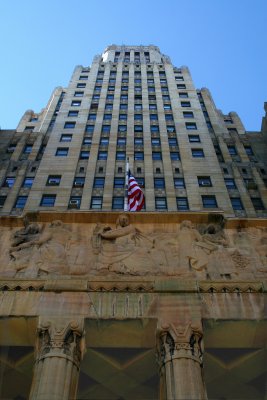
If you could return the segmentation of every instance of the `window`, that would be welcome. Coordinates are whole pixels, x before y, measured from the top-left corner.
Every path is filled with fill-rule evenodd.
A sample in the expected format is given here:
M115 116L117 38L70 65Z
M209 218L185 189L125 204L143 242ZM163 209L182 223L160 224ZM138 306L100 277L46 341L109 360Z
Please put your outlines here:
M148 86L148 91L149 93L154 92L155 92L155 87L153 86Z
M189 209L188 200L186 197L177 197L176 199L177 205L177 209L180 211L185 211Z
M185 125L186 125L186 129L189 130L197 130L197 126L196 123L192 123L186 122Z
M103 199L104 198L100 197L93 196L91 199L91 203L90 208L93 209L102 209L102 205Z
M202 196L202 203L204 208L217 208L217 204L216 197L212 195L210 196Z
M236 185L234 179L230 178L225 178L224 180L225 182L225 186L226 184L227 189L236 189ZM227 172L228 174L228 171Z
M252 203L256 211L257 210L265 210L264 204L263 203L261 199L262 198L251 198Z
M76 124L75 122L65 122L64 127L64 129L74 129Z
M229 153L232 157L233 156L237 155L237 151L235 146L233 145L229 145L227 146L228 148Z
M175 80L178 81L184 81L184 80L183 76L175 76Z
M149 110L157 110L157 105L155 104L149 104Z
M156 96L154 95L150 95L148 96L149 100L150 101L156 101Z
M161 169L157 167L156 170L156 174L161 174Z
M159 131L159 126L155 125L151 126L150 129L151 133L158 133Z
M178 144L177 139L175 138L168 138L169 147L170 146L177 146Z
M190 135L188 136L189 142L193 143L200 142L200 138L199 135Z
M96 92L100 92L101 90L101 86L95 86L94 91Z
M12 187L14 184L16 178L14 177L6 177L3 184L3 187Z
M73 187L77 187L81 188L84 187L85 179L84 177L75 177L73 183Z
M68 117L77 117L79 113L79 111L71 110L68 112Z
M94 101L98 101L100 99L100 95L98 94L94 94L92 97L92 98ZM94 108L92 106L94 105L91 104L91 108Z
M122 86L121 89L121 91L128 91L128 86Z
M90 152L88 151L81 151L80 154L80 159L84 159L82 160L86 159L89 159Z
M165 187L165 182L164 178L154 178L154 187L158 189L164 189Z
M177 84L177 89L186 89L186 85L184 84Z
M106 99L109 100L114 100L114 95L112 94L107 94ZM121 95L121 97L122 97L122 96Z
M120 178L116 177L115 179L114 177L114 188L124 188L125 183L125 179L124 178Z
M81 196L71 196L69 202L68 208L73 209L80 209L81 203Z
M137 145L143 145L143 138L134 138L134 144Z
M252 149L251 146L244 146L246 153L248 156L253 156L254 154Z
M155 160L162 160L162 156L161 152L152 152L152 159Z
M143 110L142 109L142 104L135 104L134 106L134 110L139 111Z
M170 96L168 95L162 95L163 102L164 101L170 101Z
M143 177L139 177L137 178L136 179L136 180L138 184L141 188L144 188L145 186L145 179Z
M75 100L71 102L71 106L79 107L81 105L81 101Z
M86 83L79 83L75 86L78 88L85 88L86 87Z
M83 91L75 91L74 96L75 97L83 97L84 93Z
M25 206L28 196L18 196L16 202L14 206L16 208L23 209Z
M173 115L171 114L165 114L165 120L168 121L173 121Z
M134 160L144 160L144 153L142 152L135 152L134 155Z
M84 167L80 167L79 169L79 173L84 173L85 172L85 168Z
M60 148L57 148L55 155L58 156L67 156L68 154L69 148L67 147L63 147L65 148L58 147Z
M86 125L85 132L92 133L94 132L94 125Z
M60 142L70 142L72 139L72 135L70 134L62 134L60 140Z
M92 141L91 137L84 137L82 144L85 145L91 145Z
M179 161L180 159L180 153L178 152L170 152L170 156L171 160L175 161Z
M110 133L111 126L109 125L103 125L102 128L102 133L106 133L106 134Z
M128 109L128 105L126 102L125 104L121 103L120 106L120 110L127 110Z
M0 196L0 208L2 208L3 207L6 200L7 196Z
M94 113L89 113L88 118L88 120L96 120L96 114Z
M112 114L104 114L104 115L103 119L106 120L111 120L112 118Z
M143 118L142 114L134 114L134 120L142 120Z
M117 141L117 145L119 146L126 145L126 138L118 138Z
M167 91L168 93L168 87L166 87L162 86L161 89L161 91L166 93Z
M191 149L192 155L194 158L203 158L204 156L204 154L203 149Z
M105 106L105 110L113 110L113 104L111 103L112 104L107 103Z
M7 149L7 153L13 153L14 152L16 148L16 144L10 144Z
M185 187L185 183L183 178L174 178L174 187L177 189L184 189Z
M188 93L186 92L180 92L179 95L180 98L188 98Z
M181 101L181 107L191 107L191 103L188 101Z
M163 110L168 110L166 111L171 110L171 105L167 104L164 104L163 108L165 109Z
M151 141L152 146L160 146L161 142L160 143L160 138L152 138Z
M165 197L156 197L155 200L155 208L158 210L166 210L167 208L167 202Z
M40 206L49 207L53 207L55 203L56 197L56 195L50 194L44 194L42 197L41 201Z
M115 86L111 85L108 86L108 91L114 91L115 90Z
M99 151L98 154L98 160L107 160L107 155L108 155L107 151Z
M201 187L211 187L212 185L211 180L209 176L199 176L197 177L198 181L198 185Z
M108 146L109 142L109 138L100 138L100 145L104 146Z
M30 154L32 150L32 147L34 146L30 145L25 145L24 150L23 148L23 153L26 154Z
M134 128L134 132L143 132L143 126L141 125L135 125Z
M194 118L194 116L193 112L183 112L184 119L185 118Z
M126 158L126 153L121 151L117 151L116 154L116 160L125 160Z
M120 97L121 100L123 101L127 101L128 99L128 95L126 94L122 94Z
M33 131L34 130L34 126L26 126L24 130L24 131L29 132Z
M150 120L158 120L158 115L156 114L150 114Z
M96 177L98 178L94 178L94 182L93 187L96 188L103 188L105 183L105 178L103 177Z
M88 80L88 76L86 75L81 75L79 78L79 80Z
M167 132L170 133L175 133L175 127L171 125L168 125L167 128Z
M118 128L118 132L126 132L127 130L127 125L119 125Z
M127 114L119 114L119 120L127 120Z
M124 197L113 197L112 202L112 209L123 209L124 207Z
M243 207L243 205L240 198L230 198L232 205L233 209L236 210L241 210L245 209Z
M46 183L46 186L59 186L60 184L61 179L61 175L49 175Z

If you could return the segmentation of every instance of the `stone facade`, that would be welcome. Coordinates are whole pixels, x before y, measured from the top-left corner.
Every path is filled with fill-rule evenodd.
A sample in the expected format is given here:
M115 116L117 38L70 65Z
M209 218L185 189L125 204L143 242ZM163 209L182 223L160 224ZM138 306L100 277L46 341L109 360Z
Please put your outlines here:
M57 88L42 113L26 112L15 131L1 131L0 250L0 397L4 399L106 399L163 400L220 399L266 399L267 321L266 296L267 286L266 116L263 120L261 132L246 132L236 113L223 114L217 110L207 89L196 90L187 67L176 68L155 46L112 46L94 59L91 67L76 67L68 88ZM145 209L138 213L123 212L125 161L127 155L133 173L143 187L146 200Z

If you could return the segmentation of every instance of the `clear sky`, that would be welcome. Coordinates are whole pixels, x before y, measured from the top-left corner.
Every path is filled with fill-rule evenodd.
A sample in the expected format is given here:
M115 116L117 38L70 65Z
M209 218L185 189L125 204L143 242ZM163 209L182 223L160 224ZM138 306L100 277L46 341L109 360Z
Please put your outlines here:
M90 66L94 55L102 53L108 44L157 45L163 53L169 55L174 66L188 65L197 88L206 87L211 91L217 107L225 113L236 111L241 118L247 130L259 130L264 113L263 104L267 99L267 0L110 0L12 0L0 0L0 125L2 129L16 128L24 112L29 109L39 112L46 105L55 86L67 86L73 70L76 65Z

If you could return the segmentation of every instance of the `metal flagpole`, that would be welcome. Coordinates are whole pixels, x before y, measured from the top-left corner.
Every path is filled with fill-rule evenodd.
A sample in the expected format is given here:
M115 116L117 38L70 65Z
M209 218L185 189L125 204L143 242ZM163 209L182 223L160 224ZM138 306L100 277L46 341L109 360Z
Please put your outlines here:
M127 156L126 163L126 167L125 182L125 186L124 203L124 211L128 211L128 181L129 165L129 159Z

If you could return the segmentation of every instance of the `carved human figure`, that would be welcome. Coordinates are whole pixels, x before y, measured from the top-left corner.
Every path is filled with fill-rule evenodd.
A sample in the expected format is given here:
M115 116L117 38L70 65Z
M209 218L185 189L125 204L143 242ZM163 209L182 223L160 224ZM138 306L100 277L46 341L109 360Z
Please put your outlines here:
M125 214L121 214L116 221L116 227L112 228L108 226L97 225L93 233L92 240L92 246L96 255L96 268L99 272L101 270L123 274L129 274L136 275L146 273L146 267L153 265L151 255L151 251L154 245L152 241L144 235L130 223L128 216ZM138 264L143 266L138 272Z

